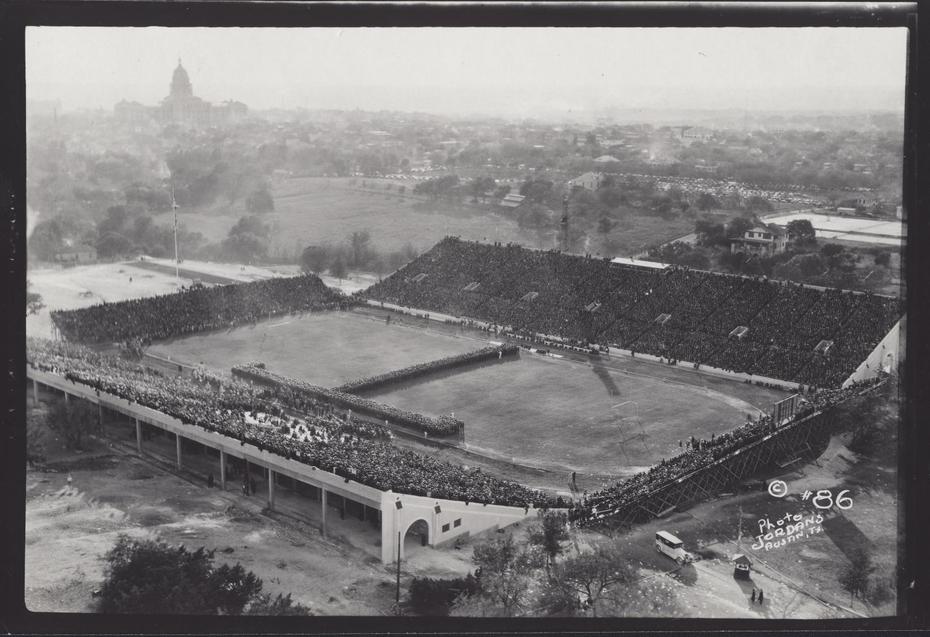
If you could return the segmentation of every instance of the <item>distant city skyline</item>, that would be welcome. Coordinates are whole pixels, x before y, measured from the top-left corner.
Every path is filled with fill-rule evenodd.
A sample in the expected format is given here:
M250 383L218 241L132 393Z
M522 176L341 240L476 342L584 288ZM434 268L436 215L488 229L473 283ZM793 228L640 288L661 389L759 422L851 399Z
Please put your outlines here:
M304 108L415 111L449 115L478 115L510 117L568 117L620 110L674 109L776 111L903 111L907 31L903 28L721 28L717 29L567 28L308 28L294 29L30 27L26 31L27 100L59 100L63 110L111 108L122 99L155 106L167 95L172 73L180 57L190 76L195 95L213 103L237 99L255 110Z

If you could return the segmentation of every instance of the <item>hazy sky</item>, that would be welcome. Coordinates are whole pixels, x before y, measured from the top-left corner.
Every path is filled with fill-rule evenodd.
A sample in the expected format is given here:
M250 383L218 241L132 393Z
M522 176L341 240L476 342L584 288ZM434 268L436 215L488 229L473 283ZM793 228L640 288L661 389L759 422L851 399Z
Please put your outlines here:
M154 28L29 27L26 34L26 74L28 99L60 99L64 108L99 107L109 109L122 98L155 105L167 94L172 72L181 57L197 95L209 101L236 99L255 109L282 107L386 109L461 114L541 115L608 108L700 108L857 110L864 109L903 110L907 31L903 28L704 29L584 28Z

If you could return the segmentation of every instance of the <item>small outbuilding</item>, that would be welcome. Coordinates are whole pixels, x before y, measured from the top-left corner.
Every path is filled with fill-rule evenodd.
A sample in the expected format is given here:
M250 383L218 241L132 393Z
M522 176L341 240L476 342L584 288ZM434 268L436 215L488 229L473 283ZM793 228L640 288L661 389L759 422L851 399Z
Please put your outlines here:
M751 561L749 557L742 553L734 555L733 560L734 566L734 577L738 579L749 579L751 570Z

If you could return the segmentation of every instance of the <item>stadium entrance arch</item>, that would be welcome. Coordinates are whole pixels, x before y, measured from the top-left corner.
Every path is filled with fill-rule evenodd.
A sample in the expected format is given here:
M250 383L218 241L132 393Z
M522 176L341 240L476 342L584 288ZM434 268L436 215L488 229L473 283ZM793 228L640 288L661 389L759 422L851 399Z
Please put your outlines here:
M402 559L417 547L432 545L432 531L426 519L420 518L411 523L408 527L403 537L401 556Z

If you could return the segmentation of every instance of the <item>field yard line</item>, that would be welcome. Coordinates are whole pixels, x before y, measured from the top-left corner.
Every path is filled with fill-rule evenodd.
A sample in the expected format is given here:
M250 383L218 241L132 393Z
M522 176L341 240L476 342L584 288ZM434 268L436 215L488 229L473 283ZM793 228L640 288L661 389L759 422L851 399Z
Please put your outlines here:
M293 322L293 319L284 322L271 325L267 326L269 328L277 327L289 324Z

